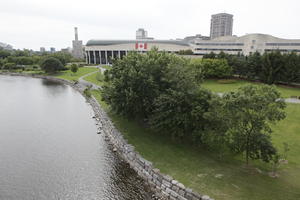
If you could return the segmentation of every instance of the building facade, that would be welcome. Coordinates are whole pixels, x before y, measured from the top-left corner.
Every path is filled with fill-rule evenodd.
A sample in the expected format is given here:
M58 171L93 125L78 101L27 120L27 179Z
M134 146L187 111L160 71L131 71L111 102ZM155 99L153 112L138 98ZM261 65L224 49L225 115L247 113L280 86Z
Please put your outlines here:
M85 49L86 57L86 62L89 64L111 64L113 58L121 58L126 55L131 51L137 51L142 53L150 50L154 47L158 48L158 50L162 51L166 51L172 53L176 53L182 50L187 50L192 48L188 43L184 41L174 40L89 40L86 45Z
M85 50L86 62L89 64L111 64L113 58L121 58L126 55L131 51L137 51L143 53L148 51L155 46L160 51L164 51L172 53L177 53L181 50L192 50L194 55L202 56L213 52L217 54L221 52L235 55L240 54L248 55L255 52L263 53L277 50L283 53L293 52L300 53L300 39L283 39L264 34L248 34L240 37L234 36L226 36L220 37L210 40L199 37L181 40L89 40L86 45Z
M270 35L264 34L249 34L240 37L234 36L229 36L219 37L212 40L203 40L195 39L192 45L191 44L194 54L199 55L203 55L208 54L211 52L217 53L224 52L230 54L239 54L249 55L250 53L257 52L261 53L273 51L278 50L281 52L293 52L300 53L300 39L283 39L275 37Z
M211 39L224 36L232 36L233 22L233 15L225 13L220 13L211 16L210 36Z
M45 47L40 47L40 52L42 53L46 52L46 51Z

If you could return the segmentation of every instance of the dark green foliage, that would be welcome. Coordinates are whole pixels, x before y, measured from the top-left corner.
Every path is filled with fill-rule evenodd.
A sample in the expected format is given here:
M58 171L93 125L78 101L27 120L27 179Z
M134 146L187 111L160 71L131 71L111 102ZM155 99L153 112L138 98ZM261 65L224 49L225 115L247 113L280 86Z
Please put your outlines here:
M58 59L50 57L51 58L46 58L46 59L42 61L41 65L41 69L45 71L47 73L53 73L64 69L62 64Z
M219 134L219 130L223 130L227 139L226 141L234 152L239 153L245 152L247 164L249 158L254 159L261 159L266 162L269 162L276 153L276 149L272 146L270 135L272 131L269 124L281 120L285 118L285 114L283 110L285 108L285 104L283 100L279 100L280 96L279 92L274 87L268 86L257 86L250 85L239 88L237 92L231 92L224 95L218 109L211 107L210 112L210 119L214 119L219 121L218 125L220 129L215 133ZM219 119L221 115L224 120L222 123Z
M1 50L0 48L0 59L2 59L6 58L11 55L11 51L5 50Z
M196 83L195 76L191 70L183 65L181 64L173 63L169 65L165 75L166 84L167 86L155 100L154 103L154 110L150 118L152 127L158 131L166 132L170 133L174 137L188 137L192 136L193 132L203 129L205 123L203 117L203 113L206 112L209 106L208 101L211 96L211 92L201 88Z
M181 50L177 53L180 55L193 55L194 54L192 50L190 49L186 50Z
M271 142L270 134L272 133L269 124L280 120L285 117L283 110L285 106L284 102L280 100L280 94L271 86L250 86L242 87L237 91L226 94L222 97L213 94L209 91L199 87L199 80L204 76L218 77L231 75L231 70L225 59L217 59L189 60L164 52L159 52L155 49L143 54L133 52L121 59L115 60L111 69L105 72L105 84L102 90L102 99L110 105L113 111L124 116L137 119L145 123L157 132L169 134L174 138L211 148L219 151L220 155L227 150L237 153L246 153L247 164L249 159L260 159L268 163L277 153ZM255 61L256 54L251 62ZM223 53L222 57L227 55Z
M190 63L191 66L196 69L196 74L197 80L198 80L203 77L206 78L226 78L231 76L232 74L232 67L228 65L227 60L223 59L192 59Z
M64 53L59 52L55 53L48 55L48 57L52 57L58 59L62 64L64 66L71 61L72 56L68 53Z
M260 75L260 79L264 82L268 84L272 84L279 81L280 79L280 70L285 67L285 66L282 54L278 51L269 53L263 55L262 60L262 69Z
M70 68L70 70L74 73L76 73L77 72L79 68L78 69L78 65L73 63Z
M1 68L7 70L11 70L16 68L16 64L14 63L5 63L3 67Z
M217 57L217 56L214 52L210 52L210 53L203 56L203 58L210 59L208 58L213 59Z
M258 52L254 52L256 53L251 54L247 57L246 64L245 66L244 64L244 76L249 79L255 79L259 78L259 74L260 74L263 67L263 61L261 56Z
M90 85L86 87L83 92L84 96L88 98L91 98L92 95L91 90L92 86ZM78 83L73 83L76 84Z
M294 53L287 54L282 56L284 56L284 67L281 68L279 73L280 81L288 83L299 82L300 82L300 56L293 52Z
M123 58L115 61L111 70L105 72L105 80L109 83L103 87L103 97L106 102L110 104L117 113L131 117L135 117L148 118L150 114L153 111L154 101L162 92L169 88L171 84L177 84L174 82L170 82L166 77L166 72L170 69L169 64L174 63L178 64L187 62L186 60L165 52L158 52L157 50L153 50L144 55L134 52ZM180 74L174 74L175 77Z
M300 83L300 55L298 55L294 52L283 54L278 51L272 51L274 52L269 52L262 55L258 52L252 53L248 56L240 55L232 55L226 54L222 52L218 55L212 56L209 54L204 56L204 58L211 57L219 58L223 58L227 60L228 64L233 68L233 73L242 77L252 80L259 80L265 83L270 84L282 82L287 83Z

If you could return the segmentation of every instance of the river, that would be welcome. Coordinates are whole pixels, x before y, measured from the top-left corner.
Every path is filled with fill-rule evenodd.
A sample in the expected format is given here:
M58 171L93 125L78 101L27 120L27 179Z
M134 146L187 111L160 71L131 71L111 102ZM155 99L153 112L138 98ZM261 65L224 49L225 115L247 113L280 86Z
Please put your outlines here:
M9 200L37 200L60 199L64 200L71 199L128 200L145 200L150 199L151 194L145 186L143 181L116 155L112 152L110 147L105 141L103 135L97 135L97 129L94 119L92 119L93 113L91 106L87 104L81 94L68 86L44 80L25 77L0 76L0 199Z

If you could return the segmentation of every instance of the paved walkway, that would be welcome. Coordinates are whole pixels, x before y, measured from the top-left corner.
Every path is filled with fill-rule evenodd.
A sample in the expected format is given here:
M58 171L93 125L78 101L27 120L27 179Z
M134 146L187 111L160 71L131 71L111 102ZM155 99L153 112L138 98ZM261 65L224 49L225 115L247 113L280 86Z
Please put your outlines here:
M88 81L84 80L84 78L100 71L96 71L94 72L93 72L86 74L85 75L80 77L78 80L79 83L84 86L89 87L87 86L92 86L92 89L99 89L102 87Z
M106 69L102 67L99 64L98 66L94 66L92 67L97 68L100 70L98 71L92 72L84 75L79 78L78 81L81 85L86 86L84 87L92 86L92 89L101 89L101 86L95 84L88 81L84 80L84 78L100 71L102 72L100 73L104 73L104 72Z

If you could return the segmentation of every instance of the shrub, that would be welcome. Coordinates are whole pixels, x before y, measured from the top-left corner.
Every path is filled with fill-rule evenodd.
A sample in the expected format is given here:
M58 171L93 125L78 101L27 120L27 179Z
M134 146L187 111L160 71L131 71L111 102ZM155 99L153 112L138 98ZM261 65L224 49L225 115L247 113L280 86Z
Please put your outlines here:
M196 78L197 76L199 80L199 77L210 78L226 78L232 76L232 67L228 65L227 61L224 59L193 59L190 61L190 65L196 70Z
M78 65L74 63L73 63L70 68L70 70L74 73L76 73L78 70Z
M16 68L16 64L14 63L8 63L4 64L4 65L2 69L8 70L12 70Z
M92 94L90 89L93 87L90 85L88 86L84 89L83 93L87 98L91 98Z
M46 59L42 61L41 65L41 69L45 71L47 73L53 73L55 72L63 69L63 65L62 64L58 59L50 57L51 58L46 58Z

